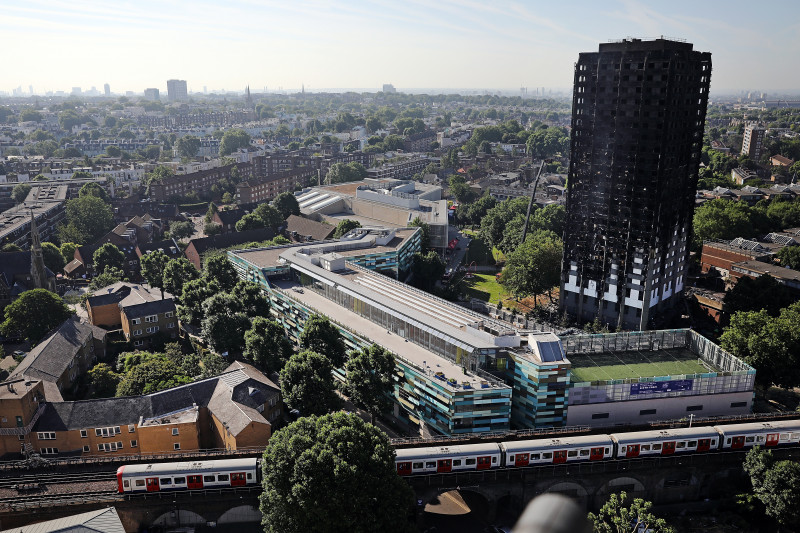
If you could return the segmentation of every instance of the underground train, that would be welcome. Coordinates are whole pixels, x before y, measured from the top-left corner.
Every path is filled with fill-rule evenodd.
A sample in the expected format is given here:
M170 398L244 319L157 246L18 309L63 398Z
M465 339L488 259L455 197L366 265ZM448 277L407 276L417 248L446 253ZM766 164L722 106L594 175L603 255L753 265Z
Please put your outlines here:
M711 451L746 449L757 445L768 447L787 445L797 445L800 441L800 420L749 423L608 434L459 445L397 449L395 462L397 471L400 475L408 475L479 470L506 467L517 467L615 459L619 460L660 455L699 453Z
M620 460L661 455L700 453L712 451L745 449L758 445L766 447L800 444L800 420L788 420L620 433L444 446L432 446L397 449L395 462L397 473L403 476L408 475L470 471L587 461ZM176 490L188 490L255 485L261 481L257 457L219 460L123 465L117 471L118 492L122 493Z

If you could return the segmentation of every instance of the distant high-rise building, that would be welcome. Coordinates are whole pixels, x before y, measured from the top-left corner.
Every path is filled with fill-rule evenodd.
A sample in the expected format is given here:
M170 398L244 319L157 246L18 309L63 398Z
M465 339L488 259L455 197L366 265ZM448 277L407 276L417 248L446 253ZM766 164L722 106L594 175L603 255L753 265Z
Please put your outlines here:
M31 97L34 93L33 86L31 85L29 85L29 95L31 95Z
M172 79L167 81L168 95L168 101L184 101L188 98L187 83L185 80Z
M72 87L71 92L72 95L74 95L78 96L82 94L82 90L81 87Z
M147 88L144 92L144 98L147 100L155 101L160 100L159 91L157 88Z
M763 143L766 130L756 124L750 124L745 127L741 152L742 155L746 155L752 160L756 161L760 159L763 154Z
M599 52L581 53L575 66L570 159L560 301L562 309L584 322L599 319L602 323L632 329L647 329L651 319L681 301L680 297L686 281L690 237L711 72L711 54L693 50L693 44L662 39L647 41L633 39L599 45Z
M386 93L392 94L397 92L396 88L391 84L383 84L383 92Z
M110 85L107 83L105 83L104 86L104 93L105 97L110 97L111 93L110 92Z

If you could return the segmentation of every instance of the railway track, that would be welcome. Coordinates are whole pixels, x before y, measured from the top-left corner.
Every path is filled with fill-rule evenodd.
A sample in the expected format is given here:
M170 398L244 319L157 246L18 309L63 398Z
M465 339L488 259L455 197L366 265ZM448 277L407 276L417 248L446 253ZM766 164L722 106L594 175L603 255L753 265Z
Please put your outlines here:
M54 473L25 475L12 478L0 478L0 489L7 488L13 489L22 486L39 484L42 485L49 485L82 482L109 481L115 481L115 473L108 470L108 472L78 473L64 474Z
M59 494L33 493L21 496L5 498L0 498L0 508L9 508L13 510L25 508L29 507L56 506L60 504L73 504L85 502L115 501L122 498L115 490L97 491L78 493Z

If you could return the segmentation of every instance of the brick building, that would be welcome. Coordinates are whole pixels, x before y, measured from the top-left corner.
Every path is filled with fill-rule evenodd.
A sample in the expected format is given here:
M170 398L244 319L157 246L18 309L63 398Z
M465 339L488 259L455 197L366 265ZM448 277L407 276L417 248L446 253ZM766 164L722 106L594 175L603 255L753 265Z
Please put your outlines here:
M731 267L733 263L745 261L770 261L772 255L770 250L755 243L744 246L737 246L726 241L707 241L703 243L701 255L701 271L708 274L712 269L717 271L721 276L728 276L731 272Z
M148 395L69 402L45 402L42 381L18 379L8 380L0 385L0 453L9 457L18 456L21 450L33 451L46 456L74 456L141 455L175 453L205 449L233 449L266 445L272 433L272 425L281 418L282 411L279 387L251 365L237 362L230 365L222 375Z

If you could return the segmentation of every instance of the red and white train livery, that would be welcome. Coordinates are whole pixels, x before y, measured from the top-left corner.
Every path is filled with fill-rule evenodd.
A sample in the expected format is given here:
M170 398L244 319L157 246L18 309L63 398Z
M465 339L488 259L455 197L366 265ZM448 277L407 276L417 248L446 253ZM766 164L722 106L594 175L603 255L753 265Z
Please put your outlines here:
M122 493L135 492L154 492L170 490L192 490L208 488L233 487L258 484L258 466L256 458L241 458L220 460L123 465L117 471L118 491Z

